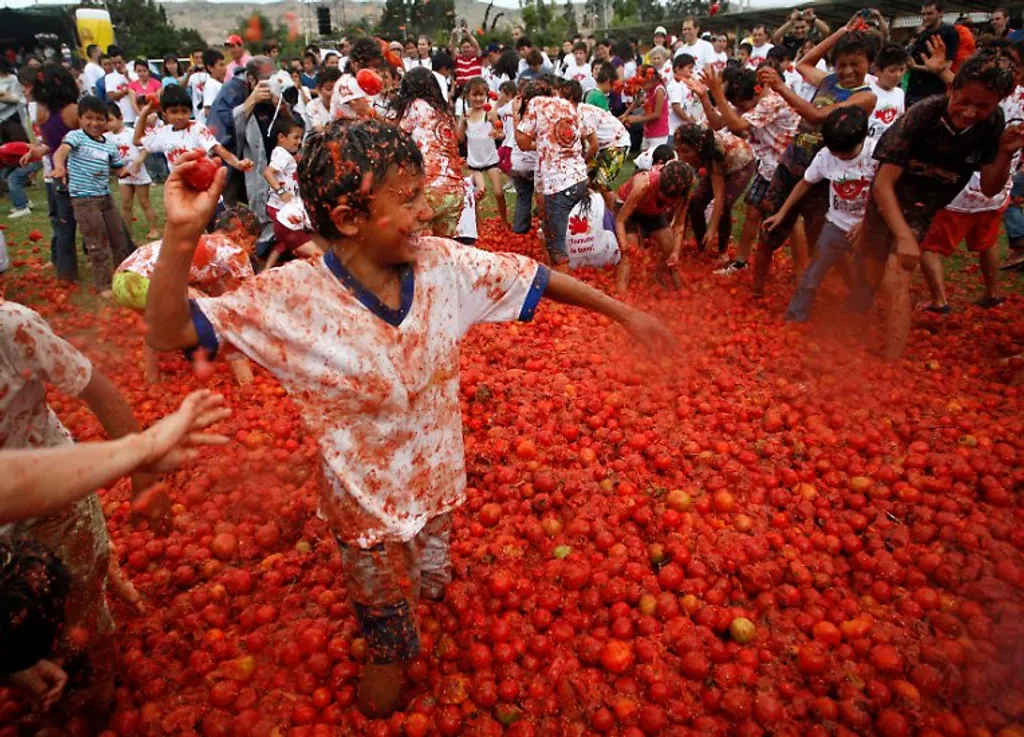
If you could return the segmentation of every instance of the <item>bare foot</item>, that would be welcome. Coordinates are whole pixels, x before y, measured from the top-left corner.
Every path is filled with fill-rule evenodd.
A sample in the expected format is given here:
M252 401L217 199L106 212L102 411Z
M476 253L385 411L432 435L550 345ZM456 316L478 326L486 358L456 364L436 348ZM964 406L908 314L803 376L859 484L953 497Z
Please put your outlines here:
M364 666L358 689L358 708L367 718L387 718L398 708L402 685L403 667L401 663L391 663L389 664L368 664Z

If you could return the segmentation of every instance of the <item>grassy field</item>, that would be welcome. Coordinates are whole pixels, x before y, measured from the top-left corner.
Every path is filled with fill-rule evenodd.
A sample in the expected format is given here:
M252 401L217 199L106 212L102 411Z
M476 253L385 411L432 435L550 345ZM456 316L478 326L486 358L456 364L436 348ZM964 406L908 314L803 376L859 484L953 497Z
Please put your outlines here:
M11 260L21 262L36 258L49 262L49 240L51 231L47 210L46 194L41 177L37 177L37 183L28 189L32 210L31 216L9 221L6 216L10 206L5 206L5 214L0 217L0 222L6 225L5 235ZM981 282L976 257L962 248L945 261L947 280L952 284L962 283L967 294L980 294ZM1009 293L1024 294L1024 280L1019 273L1002 272L1001 279L1002 288ZM17 273L32 266L24 264L14 267L7 275L3 289L9 297L17 298ZM136 244L147 243L145 222L141 218L141 211L136 203L136 219L132 224L132 231ZM151 199L161 224L163 212L163 187L154 184L151 188ZM743 206L734 210L733 237L735 244L743 225ZM79 247L80 273L83 285L90 284L89 265L83 253ZM482 216L488 218L496 216L494 201L489 195L482 203ZM633 172L633 164L628 161L619 177L619 182L625 181ZM513 210L515 202L514 191L506 194L509 212ZM44 236L37 242L30 241L29 234L36 229ZM1006 254L1007 244L1005 234L1000 237L1000 254ZM89 301L90 290L81 290L77 299ZM116 182L111 185L116 190Z

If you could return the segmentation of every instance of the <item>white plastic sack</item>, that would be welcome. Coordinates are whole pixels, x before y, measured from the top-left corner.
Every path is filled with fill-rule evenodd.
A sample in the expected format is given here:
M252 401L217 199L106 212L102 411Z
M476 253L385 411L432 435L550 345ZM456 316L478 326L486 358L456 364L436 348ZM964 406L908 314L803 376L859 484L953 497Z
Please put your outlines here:
M455 238L477 240L478 236L476 213L476 203L475 192L473 182L471 177L466 177L464 181L465 183L465 189L462 212L458 221Z
M586 267L602 267L617 264L621 257L619 246L614 231L614 220L606 211L603 198L595 192L590 192L589 197L582 200L571 210L566 235L566 243L570 269Z
M10 262L7 250L5 237L3 231L0 231L0 274L8 270L10 266Z
M297 231L312 231L313 228L301 198L297 197L292 197L294 198L278 210L276 218L278 222L290 230Z

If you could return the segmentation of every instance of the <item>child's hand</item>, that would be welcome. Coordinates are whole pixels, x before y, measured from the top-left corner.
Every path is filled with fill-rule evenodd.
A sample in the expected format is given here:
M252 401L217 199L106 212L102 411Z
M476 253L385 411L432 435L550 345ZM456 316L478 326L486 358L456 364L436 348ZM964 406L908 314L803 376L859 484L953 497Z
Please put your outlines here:
M252 170L254 166L254 162L248 159L244 159L238 161L235 168L243 172L248 172Z
M230 416L231 412L224 404L224 397L206 390L201 390L188 395L176 412L162 419L145 431L142 435L148 446L145 458L140 465L140 470L161 473L174 470L199 454L198 445L225 445L229 440L226 436L201 432L211 425ZM141 494L135 501L140 502L147 494Z
M764 67L757 72L757 79L758 83L777 91L785 85L784 81L776 69L769 67Z
M117 172L116 176L120 179L124 179L129 177L133 175L133 173L130 166L122 166Z
M26 669L13 674L9 678L10 682L28 692L42 712L46 712L61 698L67 679L66 673L57 665L47 660L39 660L36 664Z
M166 224L168 228L177 229L181 234L198 239L215 212L217 203L226 183L227 170L220 166L219 158L214 158L214 162L218 164L218 170L215 175L213 183L206 191L198 191L187 185L185 175L199 166L198 160L204 158L205 154L199 150L191 150L179 156L165 185L164 193Z
M910 272L915 271L920 260L920 246L912 234L896 238L896 255L899 265L905 270Z
M692 77L686 77L683 81L686 86L696 95L701 96L707 94L708 90L707 86L699 80Z
M290 203L294 199L294 195L290 192L286 192L280 195L280 200L284 203Z
M709 66L704 69L700 74L700 81L704 84L708 91L717 97L721 97L723 89L722 80L719 73Z
M773 231L778 225L782 218L779 214L775 214L766 218L762 222L762 227L764 231L769 232Z
M635 310L630 312L623 325L632 336L649 350L655 351L674 347L675 339L661 321L650 315L639 310Z
M66 179L67 175L66 168L59 166L55 165L50 174L51 178L57 180L62 180Z
M1013 125L1006 128L1002 134L1000 140L1000 149L1007 153L1012 154L1021 149L1024 144L1024 125Z

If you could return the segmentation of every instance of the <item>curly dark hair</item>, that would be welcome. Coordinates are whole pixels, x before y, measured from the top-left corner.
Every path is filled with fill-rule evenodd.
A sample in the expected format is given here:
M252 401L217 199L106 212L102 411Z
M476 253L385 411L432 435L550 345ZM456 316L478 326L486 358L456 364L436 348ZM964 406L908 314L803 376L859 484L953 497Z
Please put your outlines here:
M859 54L865 55L869 63L873 61L878 49L880 38L877 33L861 31L854 31L840 38L833 50L831 56L833 61L842 55Z
M1006 49L991 48L980 51L966 60L954 78L953 89L959 89L970 83L979 83L1001 97L1006 97L1015 89L1018 64L1015 55Z
M44 105L54 112L58 111L69 105L77 102L81 94L73 75L61 65L50 62L42 67L42 80L33 87L33 96L37 102Z
M725 95L728 102L734 105L738 103L753 100L757 94L757 73L753 70L742 68L728 70L728 77L725 91Z
M258 235L261 231L261 226L259 220L246 204L240 204L225 209L217 216L214 230L219 231L228 231L241 230L252 235Z
M530 101L537 97L543 97L550 96L554 93L551 84L545 79L537 79L527 83L523 88L521 94L521 99L520 116L525 115Z
M714 163L724 161L724 153L717 144L713 131L699 124L692 122L683 122L676 130L673 136L673 141L676 148L687 147L696 151L701 162L705 167L709 167Z
M64 623L64 607L70 587L70 576L66 567L58 557L34 542L20 540L13 542L0 540L0 649L4 654L0 667L0 675L6 676L25 669L50 655Z
M365 37L359 39L352 45L346 65L345 71L350 74L354 73L360 69L370 67L374 62L383 60L383 54L377 41L371 38Z
M406 167L422 171L422 154L410 136L396 127L374 119L352 122L339 120L331 123L320 133L314 133L307 140L298 168L299 191L315 229L326 238L338 238L340 234L331 218L332 211L342 202L354 212L367 213L373 192L392 167Z
M667 197L675 199L683 197L688 193L693 182L693 171L690 166L680 161L674 160L667 162L662 166L659 183L660 192Z
M492 71L496 77L506 76L511 80L515 80L518 74L518 70L520 57L516 51L507 48L501 55L496 63L492 68Z

